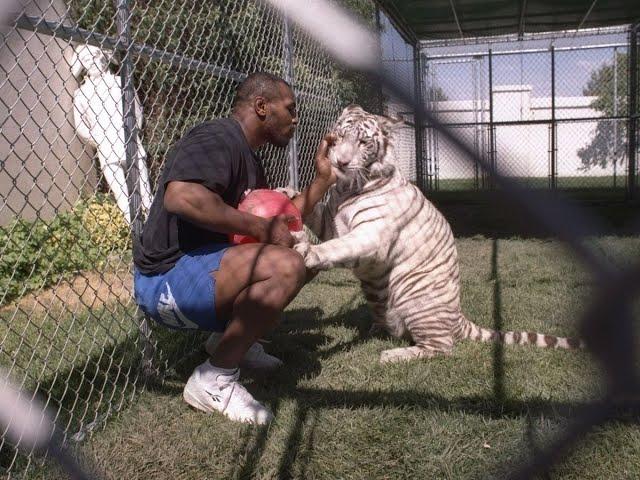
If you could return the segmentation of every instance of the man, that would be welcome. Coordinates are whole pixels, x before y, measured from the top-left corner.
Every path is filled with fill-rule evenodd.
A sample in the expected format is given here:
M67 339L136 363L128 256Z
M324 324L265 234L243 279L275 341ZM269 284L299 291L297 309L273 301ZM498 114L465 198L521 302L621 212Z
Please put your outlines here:
M194 407L207 412L218 411L235 421L263 424L272 420L272 413L252 397L239 382L239 365L271 368L281 365L280 360L266 353L256 341L277 325L282 311L305 284L306 272L302 259L291 247L295 241L289 233L286 216L264 219L236 209L245 190L267 187L260 160L253 150L267 143L280 147L288 146L298 122L295 99L291 88L283 79L266 73L255 73L246 78L238 88L231 117L203 123L190 130L170 151L140 240L134 247L136 301L144 311L161 324L171 328L199 329L214 332L205 345L210 358L195 369L184 389L184 400ZM316 155L316 178L294 201L304 218L336 179L326 153L334 139L328 136L322 142ZM248 234L258 239L259 243L232 246L228 244L228 233Z

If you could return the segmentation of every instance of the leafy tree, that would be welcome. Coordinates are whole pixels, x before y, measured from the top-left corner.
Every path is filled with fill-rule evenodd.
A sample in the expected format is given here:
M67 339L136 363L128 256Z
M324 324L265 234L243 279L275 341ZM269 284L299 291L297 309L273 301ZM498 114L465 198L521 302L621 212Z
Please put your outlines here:
M373 113L382 113L382 103L383 99L378 85L374 83L365 75L339 66L336 71L336 79L338 87L338 93L341 100L345 106L352 103L361 105L364 109ZM372 0L339 0L343 7L350 11L366 26L372 29L376 29L375 5Z
M282 19L263 7L259 2L247 0L213 0L205 2L190 0L136 0L131 3L131 30L134 41L241 73L264 70L283 75L285 70L282 55ZM135 58L134 81L145 112L144 138L152 180L157 177L167 150L189 127L204 119L228 115L236 85L235 81L206 72L182 68L155 60ZM377 92L374 86L360 74L338 68L330 61L323 58L318 47L294 32L295 82L299 90L309 92L320 98L336 94L341 104L358 103L373 111L380 111ZM116 35L114 2L101 0L72 0L73 16L80 27L112 36ZM372 0L340 0L344 6L358 15L370 26L375 25L375 8ZM270 150L265 158L273 167L282 152ZM308 108L319 109L323 106L309 104Z
M616 60L617 76L617 96L614 95L614 63L607 64L592 73L591 77L583 91L583 95L596 97L590 106L600 112L603 116L626 115L628 111L628 98L627 94L628 76L628 55L622 52L617 54ZM595 135L590 144L578 151L578 155L583 163L582 169L587 170L595 166L606 167L609 163L621 165L624 160L627 148L627 123L613 120L602 120L597 123ZM613 124L617 122L617 132Z

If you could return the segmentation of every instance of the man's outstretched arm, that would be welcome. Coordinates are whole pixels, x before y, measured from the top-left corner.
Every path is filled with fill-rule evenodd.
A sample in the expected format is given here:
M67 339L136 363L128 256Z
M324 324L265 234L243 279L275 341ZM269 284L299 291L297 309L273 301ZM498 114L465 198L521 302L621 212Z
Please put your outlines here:
M336 138L331 133L322 140L315 155L316 176L309 186L306 187L299 195L292 199L292 201L300 211L303 218L307 217L313 210L315 205L324 195L330 187L336 180L336 176L332 169L330 161L328 157L328 151L335 142Z

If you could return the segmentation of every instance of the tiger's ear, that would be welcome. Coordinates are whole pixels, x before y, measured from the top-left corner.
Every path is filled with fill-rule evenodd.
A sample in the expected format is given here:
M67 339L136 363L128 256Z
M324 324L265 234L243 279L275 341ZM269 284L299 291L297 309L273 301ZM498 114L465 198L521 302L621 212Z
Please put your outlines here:
M390 117L378 115L377 118L378 123L383 132L388 135L391 135L400 129L405 124L404 120L400 117Z

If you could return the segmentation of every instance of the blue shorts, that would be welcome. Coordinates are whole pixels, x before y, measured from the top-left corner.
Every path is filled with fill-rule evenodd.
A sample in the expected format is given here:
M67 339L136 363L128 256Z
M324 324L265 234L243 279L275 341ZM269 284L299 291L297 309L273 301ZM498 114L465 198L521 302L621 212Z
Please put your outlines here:
M223 256L230 244L215 244L189 252L179 259L172 269L162 274L152 275L145 275L134 269L134 293L136 302L142 310L157 322L168 328L223 332L226 327L227 319L217 319L215 304L215 280L212 273L218 270Z

